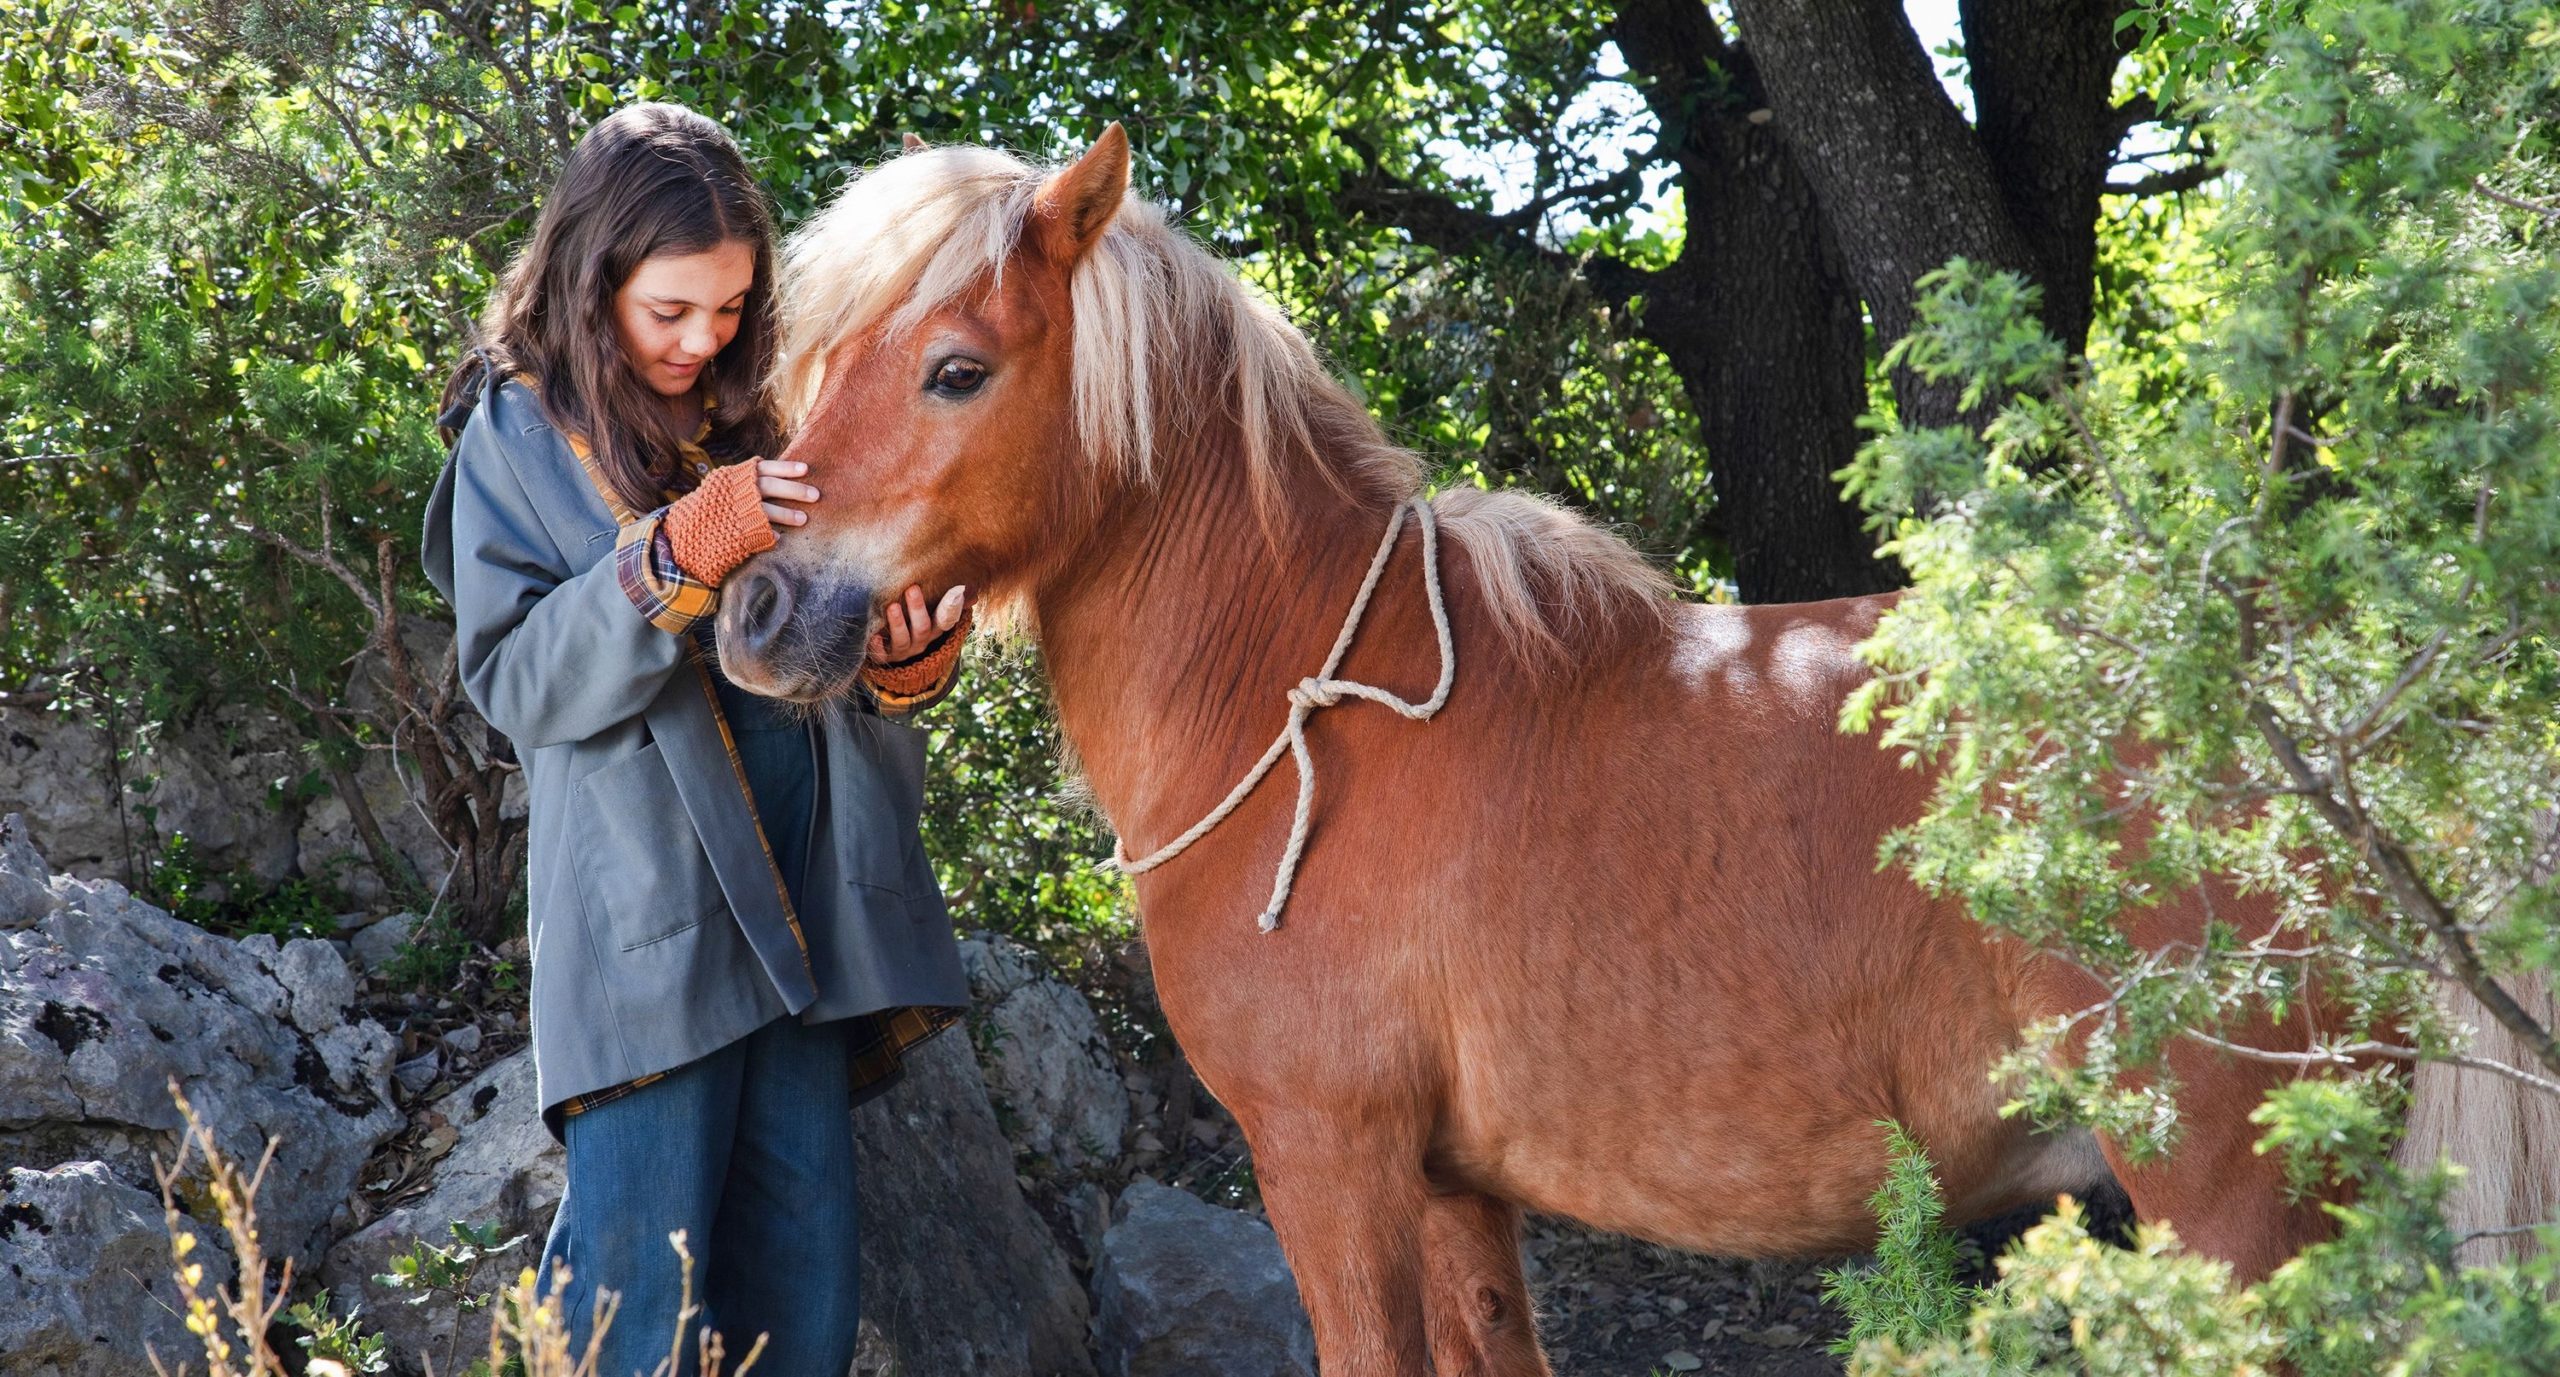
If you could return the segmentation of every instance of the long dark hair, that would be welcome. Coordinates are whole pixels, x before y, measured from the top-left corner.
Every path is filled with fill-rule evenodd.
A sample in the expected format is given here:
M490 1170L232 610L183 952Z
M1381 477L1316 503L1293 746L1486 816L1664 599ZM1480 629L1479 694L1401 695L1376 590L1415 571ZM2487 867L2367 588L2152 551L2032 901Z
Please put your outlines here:
M448 378L440 414L450 426L471 407L486 368L531 372L539 381L541 402L554 426L585 436L604 474L629 506L643 512L663 504L662 489L692 487L695 479L676 462L681 435L660 398L628 363L613 325L613 297L641 262L655 253L700 253L734 241L752 245L757 263L735 336L704 371L703 382L718 400L705 449L724 460L777 452L778 429L763 387L774 357L772 216L739 148L721 125L672 103L641 103L619 110L590 129L573 148L532 233L485 308L475 343Z

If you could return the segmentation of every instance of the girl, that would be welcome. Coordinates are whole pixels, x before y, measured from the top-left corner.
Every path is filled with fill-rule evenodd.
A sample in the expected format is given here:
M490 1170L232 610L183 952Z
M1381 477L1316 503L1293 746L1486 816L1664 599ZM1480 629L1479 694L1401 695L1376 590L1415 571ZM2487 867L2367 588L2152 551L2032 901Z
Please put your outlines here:
M741 692L718 674L712 620L723 578L821 499L798 465L753 457L779 448L762 392L774 340L770 217L734 142L706 117L653 103L616 112L581 139L447 389L442 424L455 447L430 500L424 542L429 577L454 606L461 677L474 704L520 751L528 789L533 1042L544 1123L566 1145L567 1187L542 1257L570 1268L566 1315L582 1347L599 1286L622 1295L595 1371L616 1377L653 1366L679 1310L682 1271L668 1234L684 1229L694 1262L695 1327L724 1333L733 1363L761 1333L770 1341L759 1372L843 1377L852 1363L858 1302L851 1104L886 1085L905 1049L955 1019L967 990L941 897L918 840L922 737L896 720L947 692L968 622L965 592L953 588L929 611L921 588L887 608L858 699L797 710Z

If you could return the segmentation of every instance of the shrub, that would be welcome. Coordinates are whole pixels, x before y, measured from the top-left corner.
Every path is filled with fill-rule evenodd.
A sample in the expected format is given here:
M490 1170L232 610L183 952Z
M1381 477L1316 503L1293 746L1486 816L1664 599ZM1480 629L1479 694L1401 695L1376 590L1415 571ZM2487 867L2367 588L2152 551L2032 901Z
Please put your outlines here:
M1958 1340L1861 1350L1869 1371L2227 1371L2287 1360L2303 1371L2548 1371L2559 1358L2547 1262L2460 1267L2444 1210L2452 1175L2394 1167L2406 1078L2363 1067L2453 1061L2492 1068L2499 1086L2560 1094L2547 988L2560 951L2552 818L2560 769L2560 266L2560 8L2535 0L2331 1L2274 35L2245 85L2226 68L2205 98L2232 189L2187 231L2203 276L2174 351L2096 350L2084 373L2036 326L2030 286L1958 261L1931 279L1924 320L1895 357L1930 377L1959 380L1992 418L1979 428L1887 429L1847 474L1915 581L1866 650L1882 672L1843 718L1942 770L1932 807L1884 848L1925 886L2106 981L2106 1001L2041 1027L2005 1065L2020 1113L2099 1126L2137 1153L2175 1150L2177 1085L2150 1067L2181 1039L2325 1073L2273 1096L2259 1117L2298 1180L2353 1183L2336 1237L2244 1292L2152 1230L2130 1254L2092 1250L2067 1218L2029 1239ZM2175 950L2139 950L2123 934L2129 912L2214 875L2274 902L2277 929L2247 940L2220 922ZM2237 1019L2295 1011L2315 986L2332 1027L2307 1053L2266 1053L2225 1040Z

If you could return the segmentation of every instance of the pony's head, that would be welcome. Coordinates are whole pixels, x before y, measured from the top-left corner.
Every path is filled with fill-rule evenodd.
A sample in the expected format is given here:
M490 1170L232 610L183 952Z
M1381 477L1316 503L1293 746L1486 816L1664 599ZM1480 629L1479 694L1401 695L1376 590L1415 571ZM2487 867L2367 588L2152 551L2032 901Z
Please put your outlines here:
M1077 504L1059 449L1075 447L1072 300L1078 270L1125 208L1130 167L1126 138L1114 124L1081 160L1044 178L1011 156L980 148L915 149L861 177L788 243L784 261L785 342L773 376L776 402L794 437L784 456L804 462L822 495L803 524L733 575L718 626L723 668L737 683L774 695L810 700L843 691L858 670L880 606L912 584L980 589L1017 580Z
M787 244L780 275L784 331L772 383L778 411L794 437L786 456L806 463L820 496L805 522L731 576L718 624L723 669L742 686L805 701L844 691L858 671L880 607L911 584L971 587L984 612L1009 613L1080 548L1116 495L1148 481L1159 454L1215 414L1237 428L1239 457L1263 480L1287 453L1314 453L1305 393L1338 390L1301 334L1130 189L1130 145L1114 123L1072 164L1045 170L995 150L962 146L910 150L855 179ZM1417 481L1412 462L1378 441L1387 486L1409 493Z

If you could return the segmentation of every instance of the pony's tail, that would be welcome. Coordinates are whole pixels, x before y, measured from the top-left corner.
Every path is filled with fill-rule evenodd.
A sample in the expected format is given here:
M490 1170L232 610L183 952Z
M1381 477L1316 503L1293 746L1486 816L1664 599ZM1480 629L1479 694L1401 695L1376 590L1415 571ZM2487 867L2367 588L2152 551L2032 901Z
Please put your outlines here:
M2560 1208L2560 1096L2490 1072L2422 1062L2414 1072L2409 1129L2396 1155L2402 1167L2419 1171L2446 1157L2467 1169L2446 1205L2447 1220L2457 1236L2553 1221ZM2523 1070L2539 1071L2542 1065L2524 1041L2496 1019L2465 989L2447 984L2442 996L2453 1021L2478 1029L2469 1053ZM2508 1233L2472 1238L2457 1254L2466 1264L2485 1264L2528 1255L2536 1246L2531 1233ZM2547 978L2537 973L2507 986L2520 1005L2547 1028L2558 1012Z

